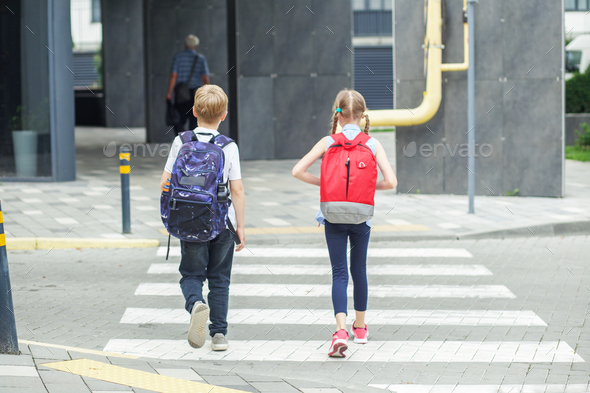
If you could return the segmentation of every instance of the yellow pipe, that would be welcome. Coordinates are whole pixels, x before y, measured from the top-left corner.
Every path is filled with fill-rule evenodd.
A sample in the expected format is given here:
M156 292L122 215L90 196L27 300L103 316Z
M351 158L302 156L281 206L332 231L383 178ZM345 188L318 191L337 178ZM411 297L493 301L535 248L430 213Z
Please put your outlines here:
M464 59L462 63L450 63L442 64L441 69L442 72L446 72L463 71L469 69L469 47L468 42L469 38L468 33L468 23L464 23ZM467 6L466 0L464 0L464 6L463 11L466 16Z
M442 77L441 73L442 53L442 38L441 29L442 25L441 10L441 0L429 0L427 11L427 27L425 41L425 45L428 45L428 56L426 86L426 90L423 94L423 101L418 107L411 109L373 110L368 112L371 126L411 126L425 123L435 115L439 108L442 96Z
M411 126L426 123L436 114L440 106L442 94L442 72L449 71L460 71L467 70L469 66L468 38L468 23L464 23L464 63L454 63L442 64L442 33L441 0L429 0L427 10L428 22L425 40L425 46L429 43L428 54L426 89L422 103L414 109L408 109L374 110L368 112L372 126ZM464 12L467 7L467 1L464 0Z

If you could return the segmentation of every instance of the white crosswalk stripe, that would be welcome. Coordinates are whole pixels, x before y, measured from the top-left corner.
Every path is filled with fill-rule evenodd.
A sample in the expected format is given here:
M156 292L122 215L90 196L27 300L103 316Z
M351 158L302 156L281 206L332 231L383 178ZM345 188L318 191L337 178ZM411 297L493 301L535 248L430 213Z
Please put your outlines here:
M502 285L472 285L468 286L450 285L375 285L369 287L369 297L381 298L396 297L421 298L515 298L515 296L509 289ZM238 284L231 284L230 296L285 297L299 296L304 297L331 297L331 285L319 284ZM178 283L141 283L135 291L135 295L154 296L182 296L181 290ZM347 295L352 296L353 287L349 286ZM209 292L206 284L203 289L204 293Z
M349 345L349 355L335 361L364 362L474 362L490 363L501 362L505 363L518 362L581 362L585 361L565 342L545 342L541 343L512 341L495 342L455 341L370 341L364 345ZM231 341L229 349L223 352L215 352L206 347L196 350L190 347L186 340L172 340L110 339L104 351L160 359L207 360L248 361L314 361L323 362L336 359L327 358L326 353L329 345L329 341L269 340Z
M372 325L411 325L415 326L430 325L463 326L548 326L545 322L532 311L484 310L372 310L367 313L367 324ZM302 309L229 309L228 323L233 324L258 325L263 324L273 325L277 324L328 325L334 322L334 310ZM120 322L128 324L188 324L191 316L184 309L132 308L127 308ZM349 322L353 322L352 315Z
M472 258L472 254L465 249L451 248L369 248L368 253L368 258L396 258L405 257L428 258L436 257L449 258ZM260 258L264 257L281 258L329 258L327 248L252 248L250 247L234 254L235 258ZM170 256L180 256L180 247L170 247ZM166 256L167 247L158 247L157 256Z
M327 356L330 335L326 332L326 340L308 340L304 337L294 340L277 338L276 329L269 339L247 340L230 340L230 348L223 352L213 352L207 344L201 349L190 348L186 340L119 338L109 340L105 351L165 360L177 359L190 360L292 362L346 362L375 364L377 368L387 363L546 363L576 363L585 361L566 341L485 341L464 340L386 341L369 340L368 344L358 345L351 342L345 358L334 359ZM314 337L318 329L334 329L334 314L332 309L290 308L294 300L285 301L285 308L277 308L277 301L265 305L267 298L331 298L331 284L301 284L301 276L326 276L326 283L331 273L327 248L277 248L253 247L235 254L230 295L237 303L252 300L235 298L255 297L256 308L230 308L228 316L231 331L235 332L247 326L263 327L270 333L276 326L279 330L294 326L313 325ZM473 258L472 254L462 248L370 248L367 274L374 279L369 286L369 299L410 298L469 299L515 299L516 295L503 285L438 285L429 278L428 285L396 285L393 276L414 276L413 284L422 277L445 277L444 282L452 283L453 277L489 277L494 274L485 265L456 263L451 258ZM395 326L436 326L486 328L502 327L517 328L545 328L548 324L531 310L508 310L472 309L463 305L463 309L393 309L368 309L367 323L374 327ZM401 384L397 380L389 384L373 384L369 386L402 393L422 393L563 392L574 393L590 391L587 384L518 384L487 385L443 384L439 385ZM191 315L181 308L130 308L121 316L120 324L189 325ZM137 296L168 296L182 298L178 277L178 263L152 263L147 273L165 281L172 278L173 282L143 282L134 290ZM419 258L429 263L395 263L397 258ZM180 256L180 247L171 247L169 255ZM165 256L166 247L157 249L157 256ZM348 296L352 297L353 283L348 287ZM203 287L204 296L209 291L206 282ZM355 315L351 312L347 322L351 323ZM392 284L379 285L373 281ZM304 263L290 263L295 259Z
M460 384L448 385L429 385L407 384L393 384L389 385L373 384L369 384L369 386L384 389L398 393L498 393L585 393L590 391L590 386L587 384L524 384L482 385L464 385Z
M437 265L433 264L415 265L392 265L379 265L367 266L367 274L372 275L402 275L451 276L476 276L493 275L484 265ZM251 275L331 275L331 265L288 265L234 264L232 267L232 274ZM178 263L167 263L165 264L152 264L148 270L148 274L179 274L178 267Z

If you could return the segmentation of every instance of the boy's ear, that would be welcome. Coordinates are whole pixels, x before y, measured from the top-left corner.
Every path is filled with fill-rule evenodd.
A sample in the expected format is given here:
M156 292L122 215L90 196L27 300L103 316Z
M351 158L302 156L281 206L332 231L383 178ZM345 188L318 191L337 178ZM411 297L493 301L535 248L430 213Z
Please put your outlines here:
M229 111L226 111L223 116L222 116L220 120L223 121L226 119L228 112Z
M196 119L197 118L197 114L195 106L193 104L192 113L193 111L193 115Z

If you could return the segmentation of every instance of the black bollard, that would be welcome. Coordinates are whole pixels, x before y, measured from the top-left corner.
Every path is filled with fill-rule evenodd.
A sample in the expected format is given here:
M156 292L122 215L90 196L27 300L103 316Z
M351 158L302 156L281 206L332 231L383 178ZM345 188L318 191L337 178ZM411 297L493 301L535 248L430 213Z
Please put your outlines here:
M120 162L121 186L122 217L122 233L131 233L130 222L130 192L129 188L130 158L130 148L122 147L119 154Z
M17 334L16 331L15 316L13 308L12 295L12 289L10 283L7 254L6 250L1 203L0 204L0 354L19 354Z

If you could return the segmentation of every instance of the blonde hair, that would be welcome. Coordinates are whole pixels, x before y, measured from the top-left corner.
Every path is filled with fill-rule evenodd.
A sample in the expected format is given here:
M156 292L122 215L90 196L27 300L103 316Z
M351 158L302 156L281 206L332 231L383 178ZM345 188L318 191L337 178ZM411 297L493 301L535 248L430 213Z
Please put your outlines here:
M357 91L350 89L343 89L338 93L333 106L333 114L331 134L335 134L338 123L338 108L340 109L340 113L342 117L350 119L359 119L365 116L365 124L364 133L368 135L370 123L368 115L365 113L367 109L365 101L362 95Z
M191 49L196 47L199 45L200 41L198 37L192 34L191 34L186 37L184 42L186 47Z
M196 91L194 99L194 106L198 120L208 123L213 123L220 120L227 110L228 98L223 89L216 85L209 84L201 87Z

